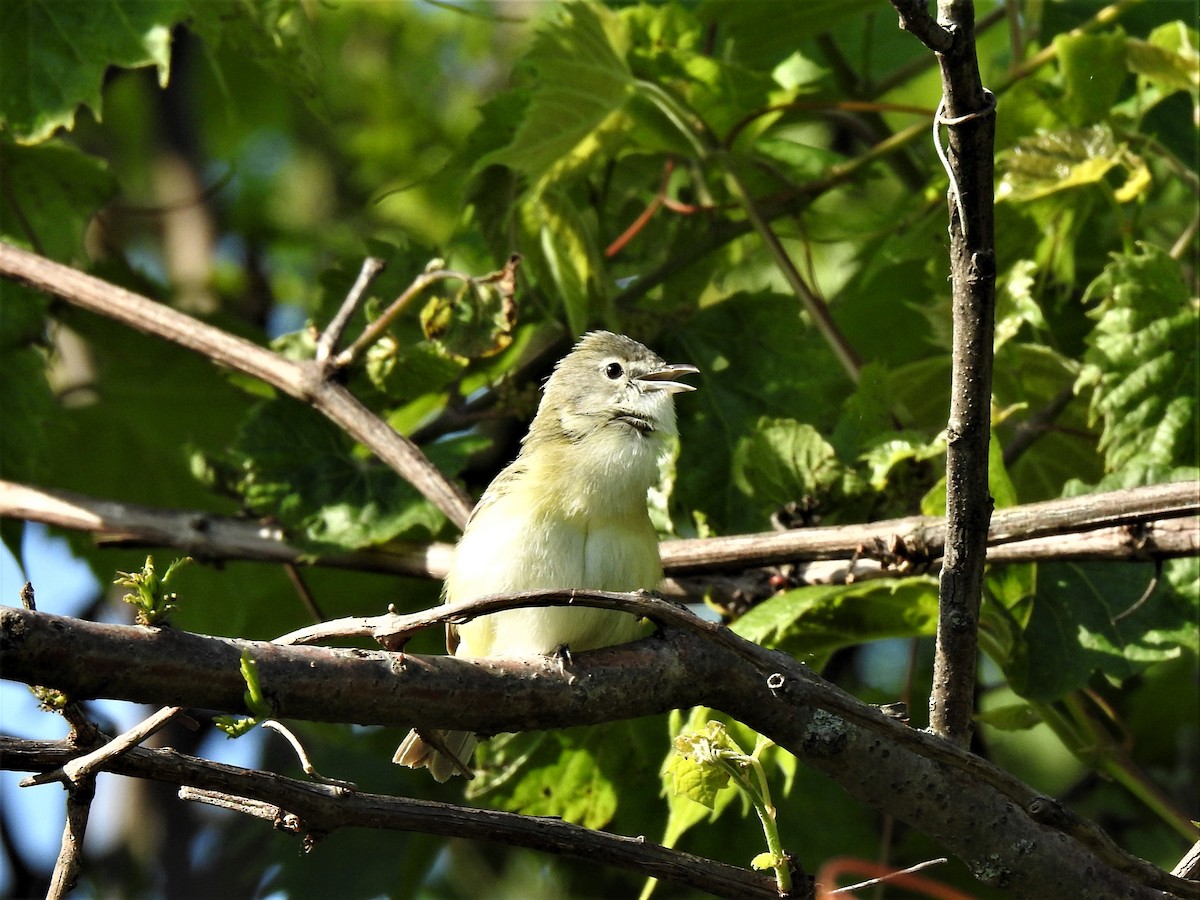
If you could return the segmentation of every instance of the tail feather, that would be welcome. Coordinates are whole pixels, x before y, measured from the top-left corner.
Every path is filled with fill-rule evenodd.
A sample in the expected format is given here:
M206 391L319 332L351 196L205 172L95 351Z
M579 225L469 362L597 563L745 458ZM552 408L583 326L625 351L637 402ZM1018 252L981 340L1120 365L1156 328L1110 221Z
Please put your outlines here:
M428 768L436 781L445 783L453 774L463 774L469 779L474 777L469 765L478 741L473 733L464 731L445 731L435 730L421 733L414 729L408 734L395 753L392 762L412 768Z

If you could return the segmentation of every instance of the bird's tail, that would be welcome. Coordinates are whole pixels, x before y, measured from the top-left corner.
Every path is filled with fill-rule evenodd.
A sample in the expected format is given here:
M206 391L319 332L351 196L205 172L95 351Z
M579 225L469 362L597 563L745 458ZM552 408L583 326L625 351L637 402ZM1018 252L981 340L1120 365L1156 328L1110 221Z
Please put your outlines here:
M470 779L474 776L469 764L478 740L472 732L434 730L419 732L415 728L406 736L393 757L393 762L412 768L428 768L437 782L446 782L453 774L461 774Z

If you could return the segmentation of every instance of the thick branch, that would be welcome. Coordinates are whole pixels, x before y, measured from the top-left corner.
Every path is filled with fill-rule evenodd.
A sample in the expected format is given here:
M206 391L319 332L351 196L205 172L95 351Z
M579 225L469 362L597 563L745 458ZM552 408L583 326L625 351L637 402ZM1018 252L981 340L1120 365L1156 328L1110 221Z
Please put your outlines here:
M320 411L406 479L459 526L463 525L472 505L468 497L439 471L416 446L381 420L341 386L325 378L323 367L315 362L292 362L258 345L201 322L170 307L9 244L0 241L0 275L146 333L160 337L198 353L223 366L253 376Z
M980 879L1027 895L1068 896L1080 882L1094 885L1101 896L1159 897L1154 888L1200 899L1200 885L1188 884L1122 852L1095 827L996 768L949 743L908 728L821 681L801 664L706 624L687 625L679 608L625 598L625 608L647 609L666 623L659 638L577 655L564 673L554 659L464 661L373 651L347 651L203 637L161 629L95 624L16 609L0 609L0 638L6 679L48 682L79 698L100 695L147 702L245 712L239 661L243 649L256 659L264 691L280 716L329 721L470 729L487 733L610 721L697 705L712 706L732 714L844 785L851 793L923 831L967 861ZM607 595L575 596L571 602L620 606Z
M729 898L777 898L773 878L633 838L599 832L558 820L341 789L264 772L210 762L173 751L137 748L105 765L103 770L192 788L188 796L198 800L197 792L213 792L263 804L259 811L279 828L307 837L320 838L342 827L363 827L467 838L530 848L614 866ZM46 772L62 767L78 751L65 742L42 742L0 737L0 769ZM245 812L254 808L250 803L228 804Z

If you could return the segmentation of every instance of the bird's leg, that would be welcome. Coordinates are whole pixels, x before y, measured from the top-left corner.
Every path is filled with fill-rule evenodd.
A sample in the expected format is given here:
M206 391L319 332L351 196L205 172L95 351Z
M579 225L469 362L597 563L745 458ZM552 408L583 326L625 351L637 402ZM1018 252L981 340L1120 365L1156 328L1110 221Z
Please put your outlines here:
M569 669L573 664L573 660L569 646L565 642L558 645L550 655L558 664L560 674L566 678L569 684L575 682L576 676Z

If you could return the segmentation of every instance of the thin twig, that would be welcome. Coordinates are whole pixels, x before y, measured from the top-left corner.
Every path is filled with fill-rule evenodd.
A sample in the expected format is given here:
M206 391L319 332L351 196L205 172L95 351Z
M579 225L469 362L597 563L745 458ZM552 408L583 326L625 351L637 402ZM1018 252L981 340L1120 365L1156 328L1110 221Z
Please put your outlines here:
M305 749L297 737L285 726L281 723L272 719L267 719L260 722L260 726L276 732L285 738L295 753L305 774L315 781L322 784L341 788L347 790L357 790L357 786L352 782L333 778L322 775L317 771L309 758Z
M360 301L372 282L386 266L386 261L375 257L368 257L363 261L359 274L339 309L317 341L316 345L315 358L318 363L323 363L330 358L340 342L343 333Z
M37 776L21 786L27 786L64 780L71 785L78 785L106 764L110 760L130 750L159 730L185 710L181 707L164 707L92 752L72 759L59 771Z
M349 347L333 357L333 364L338 368L350 365L364 350L379 339L408 304L430 286L442 280L453 280L470 283L476 280L471 276L461 272L439 268L421 273L396 300L353 341Z
M89 776L69 786L66 804L66 819L59 852L52 874L49 888L46 895L47 900L64 900L76 884L82 866L84 840L90 815L91 805L95 795L95 776Z
M325 378L325 368L314 361L293 362L263 347L202 322L172 308L0 240L0 275L151 335L162 338L205 356L215 363L257 378L316 409L377 455L460 527L464 524L473 504L469 497L449 479L409 440L394 430L340 385Z
M913 882L922 880L908 879L904 877L934 866L946 864L949 860L943 857L924 861L904 869L891 871L863 882L826 892L826 896L834 896L842 894L847 894L873 886L884 884L890 881L896 881L898 886L902 887L917 888L922 885Z

